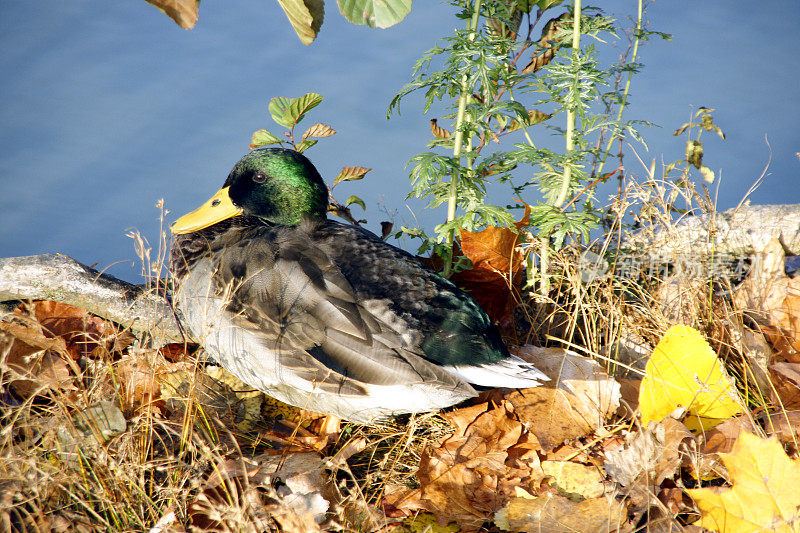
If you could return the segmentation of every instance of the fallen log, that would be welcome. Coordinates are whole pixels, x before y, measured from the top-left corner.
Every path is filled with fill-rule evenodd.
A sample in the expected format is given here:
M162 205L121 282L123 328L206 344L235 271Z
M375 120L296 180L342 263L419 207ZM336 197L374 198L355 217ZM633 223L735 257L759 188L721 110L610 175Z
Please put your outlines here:
M76 306L96 315L120 324L136 332L145 332L166 342L182 342L186 339L178 324L169 301L162 295L155 294L146 288L126 282L108 274L104 274L62 254L44 254L42 255L5 258L0 259L0 301L15 300L51 300Z

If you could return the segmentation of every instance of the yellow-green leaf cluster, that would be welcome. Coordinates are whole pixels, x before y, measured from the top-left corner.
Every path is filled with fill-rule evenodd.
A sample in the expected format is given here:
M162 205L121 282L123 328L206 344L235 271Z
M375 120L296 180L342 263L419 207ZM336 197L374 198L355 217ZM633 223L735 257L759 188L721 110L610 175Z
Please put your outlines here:
M308 93L298 98L276 97L271 99L268 109L272 117L278 124L290 128L302 120L306 113L321 103L323 99L322 95L315 93Z
M354 24L372 27L386 28L395 25L406 17L411 10L412 0L337 0L340 12L349 21Z

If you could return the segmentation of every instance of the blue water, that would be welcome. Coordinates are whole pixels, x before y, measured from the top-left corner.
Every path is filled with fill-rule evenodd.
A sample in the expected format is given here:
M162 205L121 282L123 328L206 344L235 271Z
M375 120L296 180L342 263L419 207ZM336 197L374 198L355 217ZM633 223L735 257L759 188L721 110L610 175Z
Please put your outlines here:
M201 3L199 26L185 32L142 0L120 2L0 0L0 187L0 257L61 252L135 282L141 269L128 233L133 227L153 242L158 241L159 199L165 199L168 221L198 205L220 186L235 161L246 152L251 132L265 126L280 134L265 112L269 98L318 91L326 98L308 119L332 125L338 132L306 153L329 180L346 164L374 168L364 181L342 185L334 191L340 201L355 193L366 200L369 227L378 232L381 219L431 229L445 214L421 212L423 203L405 201L409 183L404 165L429 139L428 118L419 115L421 99L414 96L403 104L401 117L384 119L390 97L407 81L415 58L455 25L448 5L418 0L408 19L391 30L371 30L346 24L331 1L319 41L309 47L301 45L275 3L258 0ZM799 203L800 104L796 96L800 67L800 10L792 0L743 5L716 0L657 2L649 13L654 28L675 35L670 44L656 39L642 49L643 73L634 79L628 117L646 119L664 127L644 130L650 153L636 147L644 163L676 160L682 156L684 141L670 135L699 105L716 108L715 119L729 137L724 143L711 134L704 135L707 164L723 178L712 192L721 208L735 207L771 159L768 178L750 197L753 203ZM625 13L635 2L603 2L609 12ZM624 160L629 173L642 176L644 169L632 154ZM506 189L492 192L500 203L510 202Z

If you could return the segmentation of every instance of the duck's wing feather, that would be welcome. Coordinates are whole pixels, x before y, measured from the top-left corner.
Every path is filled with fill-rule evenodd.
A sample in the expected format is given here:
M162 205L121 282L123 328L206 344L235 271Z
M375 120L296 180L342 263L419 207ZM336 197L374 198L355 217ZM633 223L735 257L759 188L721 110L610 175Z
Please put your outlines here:
M491 365L510 357L497 328L476 301L448 280L434 272L408 253L386 243L367 230L331 221L314 229L314 240L324 243L331 257L353 289L359 301L374 303L376 315L384 312L398 318L406 328L415 332L418 351L427 359L437 364L450 366Z
M227 242L221 247L212 240L210 246L215 271L214 278L218 294L229 294L228 312L235 317L236 326L260 336L266 349L279 354L281 372L291 372L300 377L334 388L353 381L360 384L391 385L422 383L463 390L466 398L474 392L464 381L422 357L420 334L389 309L387 302L364 299L341 269L327 241L318 241L311 224L296 228L273 227L261 224L242 229L236 243Z

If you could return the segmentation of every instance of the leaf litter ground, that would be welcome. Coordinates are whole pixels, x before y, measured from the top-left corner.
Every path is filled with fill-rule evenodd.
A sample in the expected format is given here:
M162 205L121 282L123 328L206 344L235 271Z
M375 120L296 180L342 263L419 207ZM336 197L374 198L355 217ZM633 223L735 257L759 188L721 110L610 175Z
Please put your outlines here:
M710 323L694 322L704 330L653 322L639 332L654 355L640 372L623 373L599 352L593 360L558 347L523 346L515 351L550 374L552 382L536 389L487 391L473 401L441 413L402 417L385 425L357 426L279 404L202 359L198 346L174 344L159 346L79 309L54 302L35 302L5 314L0 322L2 409L3 494L0 515L4 530L303 531L632 531L639 530L798 531L798 502L795 495L798 413L790 409L797 403L797 283L786 275L764 275L783 255L768 245L764 263L733 295L758 311L742 335L729 326L724 337ZM479 283L513 285L519 270L515 237L493 233L486 241L509 243L511 252L473 258ZM497 304L492 312L498 322L514 325L507 306ZM765 360L744 356L752 347L768 348ZM466 253L480 249L479 242L461 242ZM522 297L508 289L505 298ZM493 288L485 297L499 298Z

